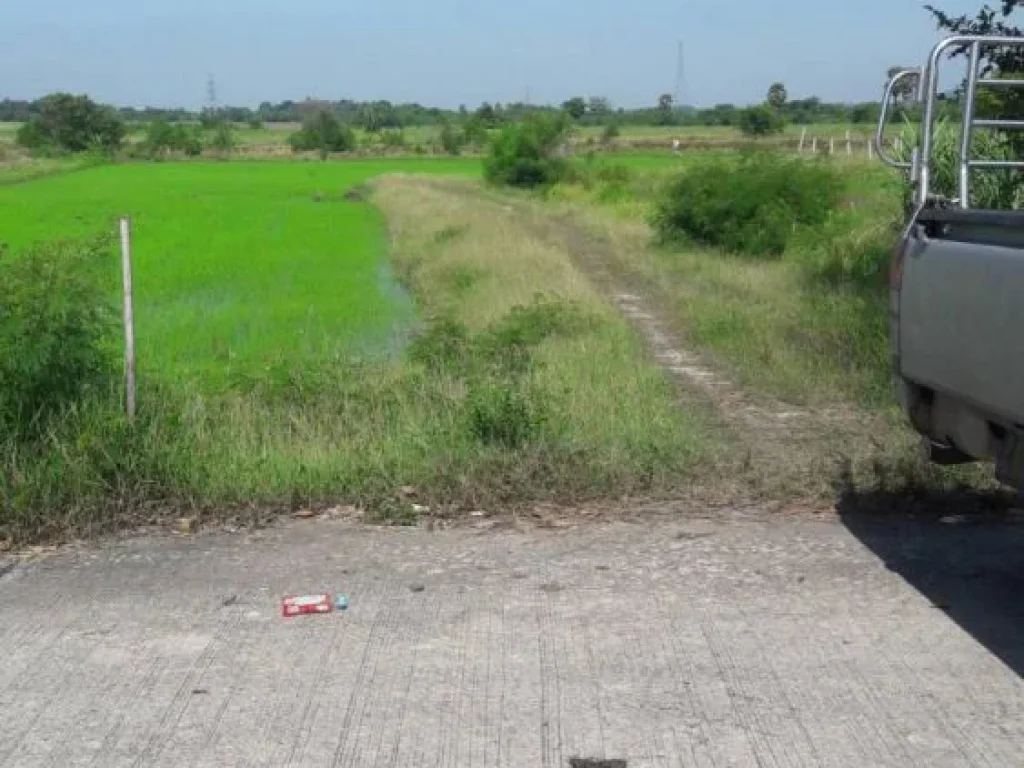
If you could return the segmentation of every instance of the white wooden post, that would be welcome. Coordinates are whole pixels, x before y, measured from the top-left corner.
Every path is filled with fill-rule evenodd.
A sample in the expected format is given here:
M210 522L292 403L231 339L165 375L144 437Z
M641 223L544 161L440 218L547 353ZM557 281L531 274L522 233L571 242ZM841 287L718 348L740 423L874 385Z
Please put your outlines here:
M812 153L816 155L818 151L818 140L816 136L812 140L812 145L811 149Z
M867 151L867 155L869 160L873 159L873 143L869 139L866 143Z
M798 153L802 154L804 150L805 142L807 133L807 129L805 126L802 130L798 149Z
M832 156L834 155L834 137L830 137L829 142L829 155Z
M132 278L130 220L125 217L120 220L121 251L123 278L123 305L125 344L126 410L129 423L134 420L136 412L136 368L134 330Z
M851 134L849 130L847 130L845 135L846 145L846 152L847 156L851 155L852 153Z
M903 148L902 145L902 137L897 136L894 141L894 147L897 153L901 153Z

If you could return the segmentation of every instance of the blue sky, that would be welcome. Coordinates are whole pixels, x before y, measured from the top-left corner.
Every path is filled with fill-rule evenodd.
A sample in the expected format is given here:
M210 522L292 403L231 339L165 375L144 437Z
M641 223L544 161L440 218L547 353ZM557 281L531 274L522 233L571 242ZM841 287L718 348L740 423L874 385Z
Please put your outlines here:
M125 105L198 106L205 100L207 73L215 75L220 103L248 105L291 98L375 98L451 106L493 101L559 102L575 94L608 96L617 107L653 104L660 93L674 90L677 42L684 39L688 103L750 102L762 99L771 81L784 81L792 97L816 95L829 100L855 101L877 98L888 66L920 63L938 35L918 0L515 0L148 0L52 0L40 3L4 2L0 32L0 97L31 98L56 90L87 92L101 100ZM935 0L940 7L959 12L976 11L981 0Z

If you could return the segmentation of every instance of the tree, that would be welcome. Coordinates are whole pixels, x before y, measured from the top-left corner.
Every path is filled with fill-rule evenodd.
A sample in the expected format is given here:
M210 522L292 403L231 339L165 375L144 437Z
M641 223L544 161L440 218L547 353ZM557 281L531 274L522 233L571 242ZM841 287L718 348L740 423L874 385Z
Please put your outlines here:
M234 130L230 122L222 122L216 126L210 145L216 152L225 157L229 155L234 151L236 144L234 134Z
M125 125L111 108L100 106L84 95L76 96L65 93L56 93L41 100L38 113L22 126L18 133L17 142L29 150L54 150L70 152L80 152L92 149L111 152L121 148L126 132Z
M485 162L485 176L491 183L526 188L546 186L556 183L565 174L566 164L557 152L570 128L567 115L563 113L559 115L539 114L528 116L522 123L507 126L493 143L491 154Z
M780 110L785 106L788 100L788 95L787 90L784 84L780 82L776 82L770 86L767 95L767 102L773 109Z
M935 19L939 29L960 35L989 35L1018 37L1024 35L1024 30L1006 23L1017 9L1024 9L1024 0L999 0L994 8L985 3L979 11L976 17L971 18L966 15L952 16L931 5L924 6ZM1000 70L1004 72L1024 72L1024 52L1020 48L992 49L982 51L987 58L985 64L985 71Z
M674 100L672 94L666 93L659 97L657 110L658 114L658 123L662 125L672 125L675 121L673 111Z
M744 134L755 137L761 137L780 132L784 129L784 121L779 113L766 105L749 107L741 112L739 118L739 128Z
M988 35L1021 37L1024 33L1024 29L1010 24L1010 18L1017 9L1024 9L1024 0L998 0L995 8L985 3L974 18L965 15L951 16L931 5L925 6L935 19L939 29L958 35ZM1024 49L1017 47L1000 48L996 47L982 48L982 74L995 78L1021 78L1024 74ZM983 99L979 99L978 110L982 116L1012 119L1024 119L1024 92L1016 88L1005 88L996 93L985 93ZM1020 131L1009 132L1009 139L1018 153L1024 150L1024 136ZM959 49L953 55L966 55L966 49Z
M456 156L461 153L464 141L464 135L459 133L450 122L446 122L442 127L440 135L440 141L442 149L449 155Z
M565 101L562 105L562 109L567 113L575 120L580 120L586 114L587 104L585 100L581 97L575 97Z
M590 114L599 119L603 118L613 112L610 101L606 97L591 96L587 104L586 111Z
M485 102L475 111L475 117L487 128L495 127L498 121L495 109L490 103Z
M475 115L467 120L463 128L463 143L467 145L480 148L485 146L488 142L490 137L487 124L479 115Z
M912 100L917 86L918 77L903 78L897 85L894 91L894 96L897 103L905 103ZM910 68L899 66L893 66L888 69L887 76L890 81L900 72Z
M194 126L188 127L179 123L173 125L163 120L158 119L149 124L146 131L146 137L142 147L149 152L151 157L158 158L172 152L179 152L190 157L199 156L202 152L202 132L200 128Z
M301 129L289 137L289 142L294 152L317 151L322 159L326 160L331 152L348 152L356 147L356 137L351 128L342 124L333 111L321 110L305 120Z

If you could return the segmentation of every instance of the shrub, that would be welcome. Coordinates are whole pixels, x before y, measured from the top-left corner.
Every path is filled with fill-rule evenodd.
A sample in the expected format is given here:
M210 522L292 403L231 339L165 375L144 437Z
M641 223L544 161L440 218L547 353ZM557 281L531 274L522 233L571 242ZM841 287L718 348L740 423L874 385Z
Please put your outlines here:
M621 130L616 123L610 123L605 126L602 132L601 137L602 142L606 144L609 143L617 138L621 135Z
M385 130L381 132L380 137L381 144L384 148L391 149L400 149L406 147L406 140L404 132L400 129L394 129L390 130Z
M114 368L114 314L105 267L106 248L100 242L88 244L58 243L36 246L16 256L0 249L0 428L30 437L53 415L108 383Z
M477 148L481 148L486 146L489 140L490 136L488 129L488 124L481 118L474 116L465 123L463 130L463 144Z
M442 128L440 135L440 141L443 151L452 156L456 156L461 153L465 140L465 136L460 134L451 123L445 123Z
M18 144L30 150L45 151L82 152L92 150L111 152L121 148L126 132L125 126L112 109L98 105L85 95L77 96L59 92L41 100L39 113L21 126L17 135Z
M562 113L558 116L539 115L529 116L522 124L506 126L493 142L490 155L485 162L485 176L490 183L519 187L532 187L549 186L559 181L566 172L566 161L556 154L568 132L567 117Z
M171 152L180 152L190 157L199 156L202 152L202 140L199 130L195 128L191 129L181 124L172 125L163 120L157 120L148 125L144 145L146 153L153 157L159 157Z
M738 120L738 126L743 133L750 136L760 137L783 132L785 122L781 114L766 104L745 109L740 112Z
M220 122L214 129L214 133L210 143L210 147L220 154L225 156L229 155L234 151L236 144L233 126L227 122Z
M779 256L784 252L794 233L803 227L821 226L837 205L842 189L842 180L837 170L823 161L810 162L799 158L788 158L773 152L751 152L736 160L716 158L693 167L669 185L656 209L653 223L662 241L686 239L750 256Z
M300 130L289 137L289 143L294 152L317 151L324 160L333 152L349 152L356 148L356 136L350 127L342 124L336 115L326 110L321 110L306 120Z

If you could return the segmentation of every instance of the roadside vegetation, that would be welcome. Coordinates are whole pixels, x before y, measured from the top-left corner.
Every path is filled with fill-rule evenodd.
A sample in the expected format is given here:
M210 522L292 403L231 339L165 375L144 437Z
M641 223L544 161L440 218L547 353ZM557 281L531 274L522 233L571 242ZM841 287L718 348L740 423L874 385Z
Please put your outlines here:
M721 358L743 382L791 402L823 404L839 400L874 407L890 407L891 395L887 334L886 283L889 258L903 210L903 181L882 166L860 162L803 159L765 151L753 153L707 153L685 157L673 164L597 160L581 164L574 179L553 189L548 200L574 210L591 230L614 242L619 271L640 281L670 307L678 327L696 347L705 348Z
M410 523L417 516L413 503L436 511L520 507L538 500L565 500L678 491L708 451L699 414L681 409L659 369L647 363L631 331L602 301L562 251L518 233L498 203L467 203L422 180L383 178L374 194L392 229L394 258L389 271L383 218L351 186L387 170L478 174L474 161L406 161L403 166L294 164L111 166L0 191L0 227L11 244L0 264L4 306L0 335L3 432L0 438L0 540L24 542L182 516L262 516L269 511L346 504L365 506L370 516ZM130 425L123 414L116 304L119 273L113 243L86 239L123 212L134 214L140 416ZM75 240L59 245L35 245L57 227Z

